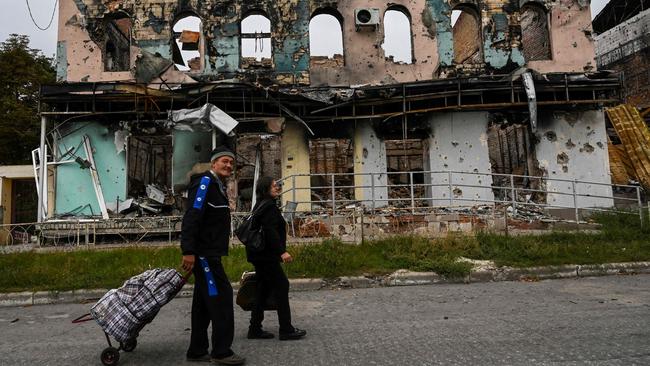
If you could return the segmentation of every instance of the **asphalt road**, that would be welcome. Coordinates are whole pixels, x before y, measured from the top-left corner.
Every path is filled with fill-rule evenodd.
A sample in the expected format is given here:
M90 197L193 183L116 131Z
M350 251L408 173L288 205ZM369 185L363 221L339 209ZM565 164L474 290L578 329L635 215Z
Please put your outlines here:
M291 294L294 324L309 331L307 337L301 341L249 340L245 338L248 314L237 308L234 350L247 358L250 365L650 365L650 274L531 282L510 282L320 291ZM103 333L95 323L71 324L71 320L89 309L90 304L64 304L0 309L0 365L100 365L99 354L107 346ZM189 299L176 299L163 308L155 320L144 329L135 352L121 354L120 365L185 365L184 354L189 338ZM270 313L265 323L267 329L277 334L277 317Z

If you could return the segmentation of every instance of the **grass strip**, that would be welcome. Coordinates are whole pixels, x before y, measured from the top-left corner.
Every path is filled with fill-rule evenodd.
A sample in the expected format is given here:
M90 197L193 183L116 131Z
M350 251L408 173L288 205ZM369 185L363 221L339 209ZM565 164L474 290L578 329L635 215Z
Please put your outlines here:
M629 215L603 215L595 217L602 225L602 231L597 234L557 232L541 235L508 237L489 233L479 233L475 235L450 235L445 238L434 239L412 236L399 236L365 242L359 245L346 244L334 239L324 240L321 244L300 245L289 248L296 260L284 267L289 278L327 278L356 275L382 275L402 268L417 271L433 271L450 278L465 276L472 268L468 263L457 261L460 256L474 259L493 260L499 266L525 267L570 264L593 264L650 260L650 225L641 226L637 217ZM114 288L120 286L127 278L151 268L164 267L179 268L181 254L179 248L145 248L140 247L108 250L87 250L46 253L31 252L0 255L0 292L56 290L60 291L87 288ZM222 258L230 280L237 280L243 271L251 270L252 266L246 260L243 247L232 248L228 257Z

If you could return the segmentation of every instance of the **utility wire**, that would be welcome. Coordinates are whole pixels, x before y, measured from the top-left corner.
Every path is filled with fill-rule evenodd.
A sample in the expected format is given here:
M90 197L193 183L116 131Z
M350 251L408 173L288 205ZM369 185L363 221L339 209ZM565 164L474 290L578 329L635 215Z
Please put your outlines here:
M39 29L43 31L47 30L51 27L56 11L58 3L58 0L55 0L51 18L47 26L45 27L41 27L36 21L32 13L31 6L30 8L29 0L25 0L28 10L31 19L34 25Z

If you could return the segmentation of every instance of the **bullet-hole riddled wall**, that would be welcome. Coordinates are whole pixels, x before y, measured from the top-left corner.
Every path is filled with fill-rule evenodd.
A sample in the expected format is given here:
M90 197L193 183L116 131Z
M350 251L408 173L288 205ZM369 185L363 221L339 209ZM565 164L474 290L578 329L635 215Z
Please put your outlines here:
M514 198L500 186L510 186L509 179L491 174L534 176L541 179L514 178L514 188L551 189L548 195L533 194L515 199L565 204L566 185L547 182L540 178L593 179L607 183L607 141L600 137L604 127L601 108L616 102L617 75L595 71L588 0L409 0L293 1L60 0L57 76L62 83L44 88L43 99L51 111L88 115L87 126L47 142L63 153L87 135L95 148L99 178L70 165L57 166L56 214L95 215L102 205L94 187L100 181L107 203L153 195L146 188L165 187L176 200L185 195L191 174L205 172L213 145L226 142L237 152L237 167L228 188L234 211L250 210L256 172L285 180L282 204L295 203L299 211L401 206L469 206ZM50 119L49 125L75 125L62 113ZM605 200L582 199L579 205L611 203ZM223 120L234 121L235 127L221 130ZM190 117L181 121L171 117L179 113ZM85 160L85 151L75 152Z

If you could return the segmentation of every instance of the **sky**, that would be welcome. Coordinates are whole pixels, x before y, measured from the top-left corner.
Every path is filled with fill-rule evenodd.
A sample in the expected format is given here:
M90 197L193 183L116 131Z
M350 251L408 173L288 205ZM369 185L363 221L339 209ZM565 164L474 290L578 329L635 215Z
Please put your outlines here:
M32 48L39 49L47 56L53 57L56 52L57 31L58 23L58 13L55 6L57 0L0 0L0 4L7 5L11 4L11 7L5 6L0 14L0 40L6 40L11 33L24 34L29 36L31 41L30 44ZM591 0L592 19L602 9L609 0ZM43 28L47 26L54 10L55 16L50 28L45 31L39 30L30 18L27 6L27 1L29 2L35 20L38 25ZM388 42L383 46L388 54L395 53L397 61L401 56L397 56L398 52L390 47L395 47ZM334 38L326 32L317 32L329 36L323 38L322 42L330 42ZM332 51L340 47L334 44L326 47L332 47ZM321 51L323 55L331 55L333 52ZM400 40L400 35L396 35L396 39ZM326 27L326 21L324 21L322 26Z

